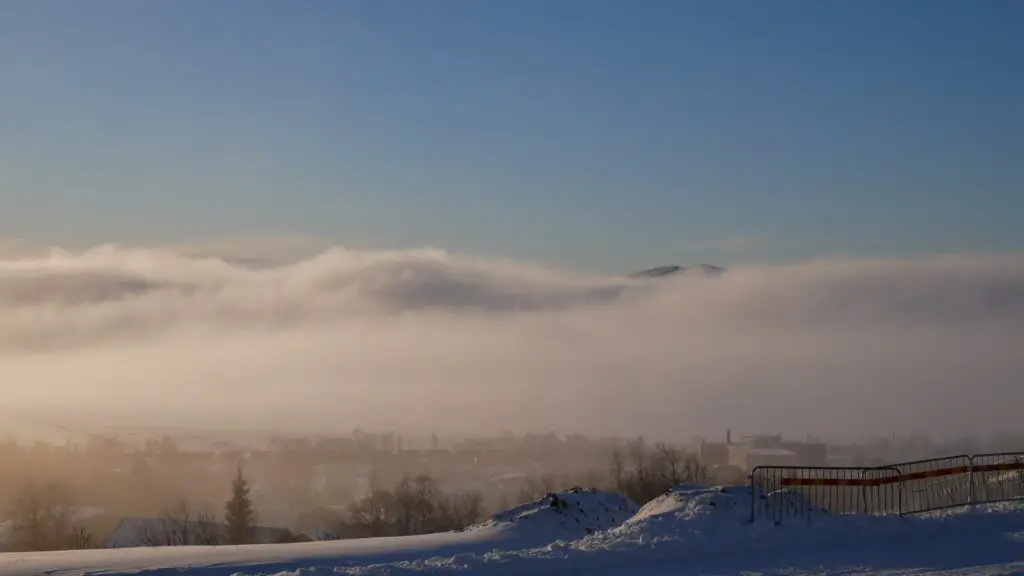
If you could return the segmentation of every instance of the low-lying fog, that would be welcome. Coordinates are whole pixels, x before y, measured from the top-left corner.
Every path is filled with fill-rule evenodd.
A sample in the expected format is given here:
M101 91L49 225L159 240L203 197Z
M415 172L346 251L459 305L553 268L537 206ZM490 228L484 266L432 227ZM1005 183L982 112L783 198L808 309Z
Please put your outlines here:
M53 413L82 412L125 422L350 431L354 428L496 433L502 429L680 437L694 433L721 434L725 427L802 435L805 431L839 435L921 431L938 436L1016 428L1024 395L1024 256L960 256L898 261L824 260L795 265L732 268L719 276L686 275L646 280L594 276L429 250L364 252L336 249L276 268L252 268L219 259L188 257L172 251L102 247L88 251L0 261L0 384L5 408Z

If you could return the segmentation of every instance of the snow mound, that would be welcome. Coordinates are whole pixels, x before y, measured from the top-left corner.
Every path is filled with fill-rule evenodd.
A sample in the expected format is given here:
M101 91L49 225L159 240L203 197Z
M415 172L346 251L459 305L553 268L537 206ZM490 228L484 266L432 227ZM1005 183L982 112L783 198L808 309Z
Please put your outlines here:
M810 498L800 492L783 489L765 493L759 489L751 496L750 488L746 486L747 510L747 516L748 520L751 507L755 508L755 515L758 520L780 522L798 519L812 520L831 514L825 509L815 507ZM752 504L749 500L752 496L755 500Z
M749 520L750 502L750 488L745 486L717 487L682 485L676 487L642 507L638 513L624 523L625 526L668 519L690 521L707 518L724 519L743 521Z
M691 532L701 524L725 522L731 524L749 522L751 505L750 486L713 487L696 485L680 485L643 506L634 516L626 520L616 531L622 533L627 532L646 533L653 537L668 533Z
M467 529L468 530L496 529L515 532L525 538L547 542L576 539L617 526L637 513L640 509L635 503L619 494L592 489L573 488L567 491L549 494L535 501L521 505L495 515L491 520Z
M583 549L617 547L626 543L652 545L662 542L686 540L692 545L722 541L733 541L738 537L748 537L759 531L764 524L774 528L773 522L750 524L752 506L764 506L768 510L778 510L780 505L798 510L809 520L827 516L826 512L814 509L800 494L780 491L766 494L747 485L725 486L713 486L684 484L676 487L646 504L634 515L618 526L601 533L586 537L579 543Z

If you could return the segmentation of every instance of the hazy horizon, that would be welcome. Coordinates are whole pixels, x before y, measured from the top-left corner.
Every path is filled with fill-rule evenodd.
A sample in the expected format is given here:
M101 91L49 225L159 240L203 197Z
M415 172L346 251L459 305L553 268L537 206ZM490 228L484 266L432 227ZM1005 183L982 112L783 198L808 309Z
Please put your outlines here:
M290 430L376 428L486 434L505 429L681 438L694 434L720 435L727 425L737 430L844 436L918 432L940 436L1014 430L1017 407L1024 395L1018 380L1024 369L1024 255L954 255L902 260L820 259L799 264L737 266L718 277L684 276L646 280L593 275L509 260L481 258L429 248L378 252L332 248L273 267L252 268L211 256L188 256L177 250L104 246L89 250L0 260L0 373L7 409L109 415L111 422Z
M5 409L93 415L97 420L290 429L380 428L474 434L510 429L678 438L733 430L850 436L912 432L953 435L1016 427L1024 336L1023 75L1016 73L1024 46L1021 2L746 2L742 6L672 0L642 2L306 2L300 7L256 0L63 3L38 1L0 3L0 381ZM716 278L669 277L646 282L619 276L663 264L723 265L729 272Z

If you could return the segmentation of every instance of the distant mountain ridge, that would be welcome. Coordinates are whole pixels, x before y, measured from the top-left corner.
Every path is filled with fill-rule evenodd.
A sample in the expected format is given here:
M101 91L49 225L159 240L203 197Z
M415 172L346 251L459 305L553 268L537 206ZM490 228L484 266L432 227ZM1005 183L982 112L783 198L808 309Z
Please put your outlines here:
M636 272L629 274L630 277L639 278L656 278L692 272L695 272L710 276L720 274L724 272L724 268L707 264L698 264L691 266L669 265L652 268Z

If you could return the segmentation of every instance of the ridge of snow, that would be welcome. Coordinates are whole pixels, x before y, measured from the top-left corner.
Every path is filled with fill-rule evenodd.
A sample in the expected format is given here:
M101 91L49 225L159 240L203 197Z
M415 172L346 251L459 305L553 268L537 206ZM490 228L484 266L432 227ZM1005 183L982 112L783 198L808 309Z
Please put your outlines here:
M654 546L661 542L687 541L689 546L700 541L702 546L717 546L724 542L734 546L739 539L750 538L769 530L792 529L792 525L776 526L770 521L750 524L751 505L762 505L773 500L772 505L783 505L792 509L803 509L806 513L806 520L797 524L806 525L818 524L830 516L826 511L814 509L807 500L798 494L780 491L766 494L747 485L717 486L681 484L646 504L632 517L605 532L582 539L578 545L585 549L641 545Z
M548 494L538 500L520 505L495 515L488 521L466 529L470 531L485 529L516 533L521 540L550 542L562 540L573 540L620 525L639 511L639 506L627 498L615 493L592 489L574 488L566 491Z

